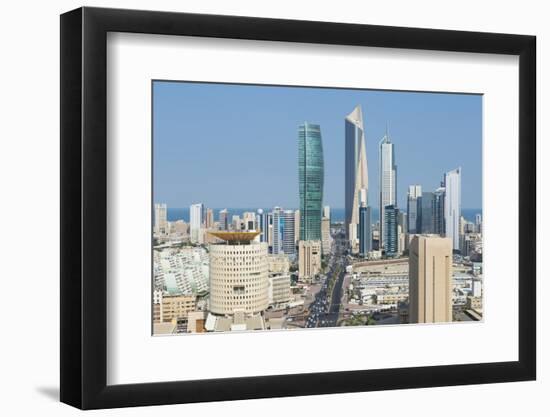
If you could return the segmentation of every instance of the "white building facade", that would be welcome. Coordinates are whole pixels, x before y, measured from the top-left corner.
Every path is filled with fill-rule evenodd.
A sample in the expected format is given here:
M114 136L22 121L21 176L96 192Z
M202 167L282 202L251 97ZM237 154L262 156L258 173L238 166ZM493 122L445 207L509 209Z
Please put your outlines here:
M384 210L386 206L396 205L396 172L397 168L395 162L394 145L391 141L387 131L379 144L379 191L379 247L382 248L383 246L385 218Z
M445 173L445 200L444 204L445 236L451 238L453 246L453 250L460 250L460 228L461 206L461 167Z
M204 204L200 203L190 205L190 239L192 243L199 243L200 237L200 230L204 221L203 217L204 213Z

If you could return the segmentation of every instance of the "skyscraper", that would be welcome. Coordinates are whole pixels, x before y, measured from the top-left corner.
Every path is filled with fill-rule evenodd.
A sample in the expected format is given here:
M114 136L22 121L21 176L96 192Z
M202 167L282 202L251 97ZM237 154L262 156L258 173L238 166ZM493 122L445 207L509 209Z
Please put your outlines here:
M379 212L380 222L379 220L380 230L380 247L384 247L385 231L384 232L385 222L385 206L395 206L397 201L396 192L396 168L395 160L394 145L391 141L387 129L386 133L379 143L379 172L380 189Z
M408 190L407 201L407 216L408 222L407 231L409 234L413 234L420 233L421 209L421 199L422 193L420 185L410 185Z
M323 207L323 212L322 216L328 218L330 221L331 217L331 211L330 206L327 205Z
M259 232L260 230L260 242L264 242L266 241L264 231L264 214L263 209L259 208L257 211L256 218L256 227Z
M361 106L357 105L354 109L345 119L345 226L345 233L353 253L358 251L358 241L359 209L360 205L359 196L360 190L365 189L368 193L368 176L367 155Z
M253 212L244 212L243 215L243 219L244 229L248 231L250 231L257 230L256 221L256 214Z
M332 237L331 239L330 230L330 219L326 217L322 217L322 254L326 256L330 253L331 243Z
M433 235L418 235L412 239L409 251L409 323L425 323L448 322L452 321L452 243L451 239Z
M359 252L362 257L366 257L371 250L372 252L372 238L371 209L363 202L359 210Z
M295 233L295 240L296 246L300 238L300 216L301 218L300 210L296 210L294 213L295 215L294 219Z
M433 206L432 214L433 212L433 217L434 233L443 236L445 235L445 209L444 211L445 203L445 190L444 186L440 186L434 193Z
M195 243L199 243L200 238L199 233L200 235L200 230L203 223L204 207L203 203L198 203L190 205L190 236L191 242Z
M283 210L279 207L275 207L272 213L272 254L280 254L283 250L283 231L284 221L282 215Z
M306 122L299 126L298 135L298 162L299 184L300 212L300 240L321 240L321 213L323 197L324 175L324 165L322 140L320 126Z
M460 250L459 220L461 216L461 167L445 173L445 202L444 206L445 220L445 236L451 238L454 250Z
M399 211L397 207L393 205L389 205L384 207L384 221L385 223L383 229L384 236L383 237L383 246L386 256L390 257L398 255L399 244L398 227L398 221Z
M263 241L268 243L268 247L272 245L272 222L273 214L271 213L264 213L263 220L263 225L262 227L264 239Z
M168 233L167 210L166 204L154 204L154 233L158 235L163 235Z
M282 213L283 221L283 243L282 241L283 252L287 255L294 256L296 253L295 230L295 214L294 210L286 210Z
M226 209L222 209L219 213L219 228L222 230L228 230L229 226L228 215L228 210Z
M209 207L206 211L205 226L208 230L208 228L212 228L214 223L214 217L213 210L210 208Z
M422 197L420 211L420 229L419 233L427 234L431 234L435 233L434 222L434 192L423 192Z
M475 216L475 220L476 232L478 233L482 233L482 215L481 213L477 213Z

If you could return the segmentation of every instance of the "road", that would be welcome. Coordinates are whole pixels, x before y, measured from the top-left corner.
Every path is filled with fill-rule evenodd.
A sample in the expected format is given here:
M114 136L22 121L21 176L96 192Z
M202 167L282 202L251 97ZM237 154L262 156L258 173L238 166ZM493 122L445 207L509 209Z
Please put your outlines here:
M329 262L329 269L326 275L327 277L322 283L321 289L316 295L315 299L311 304L309 308L310 312L305 325L306 328L319 327L336 327L337 325L343 291L343 285L346 272L346 266L347 264L345 252L345 241L342 234L338 233L334 238L333 253ZM329 286L331 280L335 280L330 299L328 296Z

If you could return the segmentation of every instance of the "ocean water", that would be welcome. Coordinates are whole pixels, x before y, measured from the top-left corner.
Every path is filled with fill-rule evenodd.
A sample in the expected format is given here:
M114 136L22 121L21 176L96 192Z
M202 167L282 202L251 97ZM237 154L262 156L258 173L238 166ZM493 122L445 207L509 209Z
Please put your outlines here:
M189 208L169 208L167 210L167 217L169 221L184 220L185 222L189 222ZM242 217L242 213L247 212L257 212L257 208L227 208L229 217L229 221L231 221L231 216L238 215ZM475 216L482 213L482 209L462 209L462 214L465 218L467 220L471 222L475 222ZM331 208L331 212L332 222L344 222L344 208ZM379 214L379 210L376 208L372 208L372 218L373 222L377 221ZM216 222L219 218L219 211L224 208L214 208L214 218ZM273 208L263 208L264 213L270 212Z

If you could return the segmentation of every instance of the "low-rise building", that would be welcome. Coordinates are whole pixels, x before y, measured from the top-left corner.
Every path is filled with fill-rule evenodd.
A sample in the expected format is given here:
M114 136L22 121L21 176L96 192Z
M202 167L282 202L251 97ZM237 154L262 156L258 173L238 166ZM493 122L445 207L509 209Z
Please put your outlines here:
M273 274L288 275L290 268L290 261L288 256L282 253L280 254L270 254L267 256L268 270L269 274Z
M269 304L273 306L278 306L286 304L291 300L291 281L289 275L278 275L269 277L269 290L268 294Z
M163 294L156 290L153 299L153 323L164 323L171 322L178 319L187 317L188 312L195 310L195 296L191 295L175 295Z

